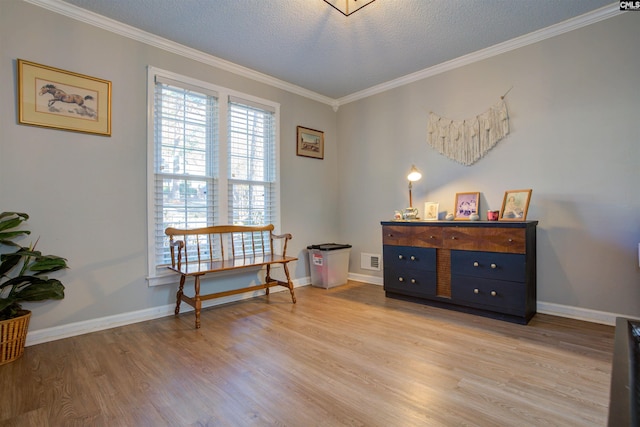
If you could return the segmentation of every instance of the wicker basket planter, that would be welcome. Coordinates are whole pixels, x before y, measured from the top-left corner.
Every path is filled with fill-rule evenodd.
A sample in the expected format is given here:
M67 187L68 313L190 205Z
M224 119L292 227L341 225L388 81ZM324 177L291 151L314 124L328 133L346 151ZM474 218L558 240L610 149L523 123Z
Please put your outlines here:
M24 352L28 327L31 315L31 311L23 310L20 316L6 320L0 322L0 365L12 362L22 356Z

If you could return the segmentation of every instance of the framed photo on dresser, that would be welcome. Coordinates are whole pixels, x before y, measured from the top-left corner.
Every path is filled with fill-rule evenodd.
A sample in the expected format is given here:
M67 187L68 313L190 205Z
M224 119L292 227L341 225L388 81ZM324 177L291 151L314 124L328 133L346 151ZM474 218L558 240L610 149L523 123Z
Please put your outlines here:
M479 210L479 192L468 192L464 193L456 193L455 201L455 205L454 220L468 220L472 214L478 214Z
M502 205L499 216L499 220L510 221L524 221L526 220L532 189L525 189L521 190L510 190L505 192Z
M430 221L434 221L438 220L439 207L439 203L435 202L425 202L424 215L424 220Z

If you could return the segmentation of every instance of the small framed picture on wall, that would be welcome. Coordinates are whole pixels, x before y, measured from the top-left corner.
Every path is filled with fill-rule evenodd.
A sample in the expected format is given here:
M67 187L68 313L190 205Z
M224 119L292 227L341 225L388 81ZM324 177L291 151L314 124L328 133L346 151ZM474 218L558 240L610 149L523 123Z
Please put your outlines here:
M87 133L105 136L111 136L111 82L106 80L23 60L17 58L18 86L18 121L22 124L61 130Z
M319 159L324 159L324 132L300 126L297 126L297 156L309 157Z

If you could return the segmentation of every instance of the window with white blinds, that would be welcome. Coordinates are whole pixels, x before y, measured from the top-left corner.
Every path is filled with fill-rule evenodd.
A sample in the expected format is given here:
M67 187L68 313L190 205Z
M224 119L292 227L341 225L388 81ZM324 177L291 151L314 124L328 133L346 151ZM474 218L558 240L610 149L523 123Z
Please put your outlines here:
M229 149L228 162L229 166L228 199L230 221L235 225L259 225L272 223L273 219L275 196L275 148L274 113L266 109L253 106L231 97L229 117Z
M231 97L229 107L229 124L228 167L229 165L228 188L229 221L235 225L260 225L272 223L276 212L276 177L274 113L264 106L257 106Z
M169 244L164 232L167 227L190 228L227 224L250 225L279 224L277 152L277 104L272 105L202 82L150 68L149 73L151 95L149 153L154 157L148 168L153 171L149 178L149 248L149 280L162 273L170 262Z

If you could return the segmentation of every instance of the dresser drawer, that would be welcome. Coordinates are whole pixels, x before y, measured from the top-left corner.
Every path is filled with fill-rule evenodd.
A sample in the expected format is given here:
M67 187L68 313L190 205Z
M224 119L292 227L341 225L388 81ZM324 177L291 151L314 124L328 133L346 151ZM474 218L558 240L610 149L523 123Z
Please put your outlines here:
M416 269L399 269L385 266L384 273L384 287L385 291L393 292L407 295L420 296L426 296L431 297L436 295L436 271L427 271Z
M461 303L478 308L484 308L508 314L518 315L522 315L525 310L526 295L525 294L525 285L521 283L494 280L482 278L475 278L466 276L452 275L451 279L452 295L452 300L457 303Z
M418 227L413 227L412 246L438 248L442 247L443 230L442 227L426 226L422 226Z
M442 247L454 250L465 250L486 251L516 253L525 253L526 249L526 232L524 229L504 228L494 228L452 227L444 230L442 238Z
M412 227L402 226L387 226L382 226L383 234L383 245L401 245L408 246L412 244Z
M451 253L451 274L500 280L520 282L525 282L526 272L525 266L526 262L525 255L519 254L472 251L463 251L453 250Z
M482 230L482 235L478 250L485 251L516 253L524 254L526 251L526 229L506 228L487 228Z
M480 244L483 238L483 231L481 228L465 227L451 227L443 230L443 248L447 249L468 250L479 250Z
M428 248L405 246L384 245L383 248L384 265L392 267L401 271L405 269L413 269L427 271L436 271L436 249Z

